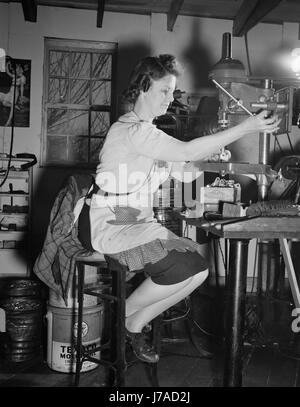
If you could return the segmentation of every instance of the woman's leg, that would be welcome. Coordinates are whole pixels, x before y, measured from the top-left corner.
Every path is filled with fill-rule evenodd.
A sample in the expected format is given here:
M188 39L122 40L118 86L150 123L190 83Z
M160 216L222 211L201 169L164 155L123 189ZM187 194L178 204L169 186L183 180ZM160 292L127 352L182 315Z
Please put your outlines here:
M208 275L208 270L205 270L179 283L170 285L158 285L148 278L130 295L126 301L126 326L129 331L134 332L141 332L142 328L155 317L180 301L186 297L205 281Z

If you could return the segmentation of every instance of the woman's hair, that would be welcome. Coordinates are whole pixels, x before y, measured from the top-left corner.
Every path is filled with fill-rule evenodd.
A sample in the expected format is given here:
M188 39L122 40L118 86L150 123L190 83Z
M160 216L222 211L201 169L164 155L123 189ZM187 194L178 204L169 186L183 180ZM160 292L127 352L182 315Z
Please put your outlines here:
M158 80L170 74L175 76L179 76L180 72L180 68L178 63L173 55L166 54L162 54L157 57L146 57L140 60L134 68L130 77L129 84L127 88L123 93L123 97L129 102L134 103L138 97L141 91L146 92L149 88L151 84L151 80Z

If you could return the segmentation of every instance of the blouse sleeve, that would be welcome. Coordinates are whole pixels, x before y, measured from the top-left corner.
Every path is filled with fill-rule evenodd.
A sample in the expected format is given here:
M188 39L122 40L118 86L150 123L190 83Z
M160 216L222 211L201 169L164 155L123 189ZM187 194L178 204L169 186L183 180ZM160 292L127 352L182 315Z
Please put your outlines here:
M187 161L186 153L185 142L176 139L168 135L161 130L156 128L153 124L145 122L139 122L130 126L127 136L127 141L132 151L135 151L139 154L155 159L167 161Z

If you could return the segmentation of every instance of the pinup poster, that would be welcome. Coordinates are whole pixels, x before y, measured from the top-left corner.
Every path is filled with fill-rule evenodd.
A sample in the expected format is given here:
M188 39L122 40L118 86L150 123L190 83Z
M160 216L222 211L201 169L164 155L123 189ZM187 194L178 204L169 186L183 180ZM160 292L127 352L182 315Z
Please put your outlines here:
M31 69L31 61L22 59L13 59L9 57L6 57L5 68L5 72L0 72L0 127L11 127L13 122L15 127L30 127L30 91Z

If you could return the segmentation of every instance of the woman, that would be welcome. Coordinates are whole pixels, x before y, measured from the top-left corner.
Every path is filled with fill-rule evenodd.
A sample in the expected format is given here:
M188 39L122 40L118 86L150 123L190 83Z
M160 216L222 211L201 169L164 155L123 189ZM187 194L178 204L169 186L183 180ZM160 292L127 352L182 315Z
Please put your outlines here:
M208 275L208 268L206 262L198 252L198 244L188 239L180 238L157 222L153 215L153 195L158 188L170 175L182 180L184 172L190 171L197 177L195 162L205 159L214 152L240 138L256 131L275 131L278 127L279 121L275 117L265 118L266 111L249 118L237 126L211 136L203 137L186 142L175 139L155 127L152 122L155 117L165 114L173 98L173 93L176 87L176 79L179 74L178 65L173 55L161 55L157 57L146 57L139 62L133 71L129 85L124 95L128 101L133 103L133 110L123 115L111 126L100 154L100 162L97 168L96 183L99 187L99 191L92 195L90 206L91 240L94 250L107 254L134 272L144 271L147 277L142 283L126 300L126 329L127 337L137 357L144 361L153 363L158 361L158 356L146 342L143 329L152 319L183 299L191 293L204 282Z
M27 100L24 96L24 88L26 83L26 79L23 68L22 68L21 64L16 64L15 71L13 69L10 61L8 61L6 65L6 72L12 79L10 89L7 93L0 92L0 101L5 107L9 107L10 111L9 116L4 126L9 126L11 122L14 108L20 110L18 103L22 104Z

